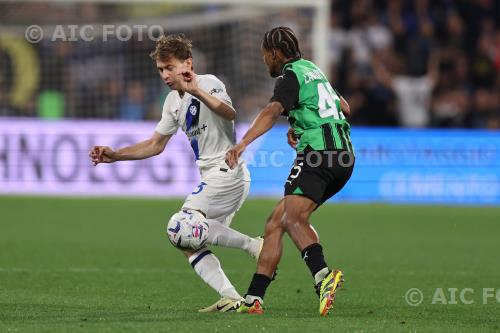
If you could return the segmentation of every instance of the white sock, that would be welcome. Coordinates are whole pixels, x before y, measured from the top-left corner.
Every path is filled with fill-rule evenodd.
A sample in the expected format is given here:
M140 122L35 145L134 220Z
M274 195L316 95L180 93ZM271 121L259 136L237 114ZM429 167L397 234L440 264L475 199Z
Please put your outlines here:
M205 248L199 250L188 258L189 262L192 266L197 274L212 288L219 293L221 297L225 297L238 300L242 298L231 283L223 271L220 262L214 254L209 250Z
M211 220L207 219L206 221L209 225L209 231L208 236L207 243L213 245L231 248L238 248L243 250L253 255L260 250L260 242L258 239L252 238L235 230L230 228L215 220Z

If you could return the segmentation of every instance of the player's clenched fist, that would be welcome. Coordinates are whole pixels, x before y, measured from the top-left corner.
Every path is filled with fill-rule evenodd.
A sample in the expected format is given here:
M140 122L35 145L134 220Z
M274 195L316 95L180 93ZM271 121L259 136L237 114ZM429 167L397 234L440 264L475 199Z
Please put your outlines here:
M194 96L198 94L199 88L196 79L196 75L193 70L187 69L178 73L177 76L178 83L182 90L189 93Z
M114 150L107 146L95 146L89 151L89 156L93 165L95 166L100 163L111 163L116 161L116 154Z
M289 145L295 150L298 143L298 139L293 128L289 128L287 134L287 140Z

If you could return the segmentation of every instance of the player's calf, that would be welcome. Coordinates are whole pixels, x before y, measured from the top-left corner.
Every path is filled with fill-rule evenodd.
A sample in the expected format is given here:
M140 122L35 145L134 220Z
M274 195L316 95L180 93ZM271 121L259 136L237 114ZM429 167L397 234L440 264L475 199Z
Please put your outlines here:
M254 258L258 258L262 247L263 242L260 237L252 238L226 226L216 220L206 219L204 215L195 210L185 209L173 215L169 221L167 227L167 234L171 243L177 248L183 250L196 250L208 244L213 245L231 248L238 248L244 250Z

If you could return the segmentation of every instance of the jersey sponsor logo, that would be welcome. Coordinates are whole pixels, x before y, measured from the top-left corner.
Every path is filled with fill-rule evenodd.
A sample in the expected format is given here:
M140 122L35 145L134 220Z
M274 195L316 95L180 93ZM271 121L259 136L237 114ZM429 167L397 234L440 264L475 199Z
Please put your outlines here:
M209 93L211 95L212 95L223 92L223 89L219 88L214 88L210 90Z
M190 139L195 136L201 135L208 127L206 124L203 124L202 126L194 130L185 133L187 134L188 139Z
M224 90L220 88L214 88L210 90L209 93L211 95L222 93L224 92ZM232 105L232 103L230 99L225 93L223 96L219 96L222 97L223 101L224 102L229 105Z

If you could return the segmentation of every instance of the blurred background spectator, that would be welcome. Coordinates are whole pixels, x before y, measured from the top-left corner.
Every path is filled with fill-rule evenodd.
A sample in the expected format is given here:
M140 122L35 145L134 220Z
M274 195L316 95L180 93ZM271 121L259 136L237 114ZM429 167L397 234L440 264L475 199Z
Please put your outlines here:
M500 2L491 0L467 1L432 1L424 0L406 1L400 0L376 1L364 0L344 1L332 1L332 10L330 43L332 64L331 73L332 81L351 104L354 124L414 127L460 127L499 128L500 114L499 96L500 92Z
M492 0L410 0L333 0L332 4L328 59L331 65L326 71L333 85L351 103L352 123L356 125L375 126L500 128L500 2ZM154 44L150 39L138 40L134 37L127 43L111 37L108 42L58 41L43 40L39 44L24 45L24 51L4 35L0 37L0 116L35 116L54 119L66 117L87 118L113 118L127 120L158 119L161 114L161 104L169 89L162 84L148 55ZM200 28L194 23L169 33L183 32L194 41L196 71L215 73L225 82L237 108L239 121L249 121L267 101L272 91L273 81L268 76L259 54L261 35L269 26L280 24L292 25L300 36L310 36L312 15L306 11L284 11L264 19L258 17L241 19L229 18L209 28ZM165 22L174 13L176 18L186 13L215 13L218 6L128 5L112 3L96 3L74 4L51 2L21 3L15 6L8 2L0 2L0 21L5 25L58 24L101 24L105 22L123 22L127 24L140 24L146 20L148 25ZM311 38L301 38L305 57L311 57ZM23 67L20 63L31 64L33 68Z

